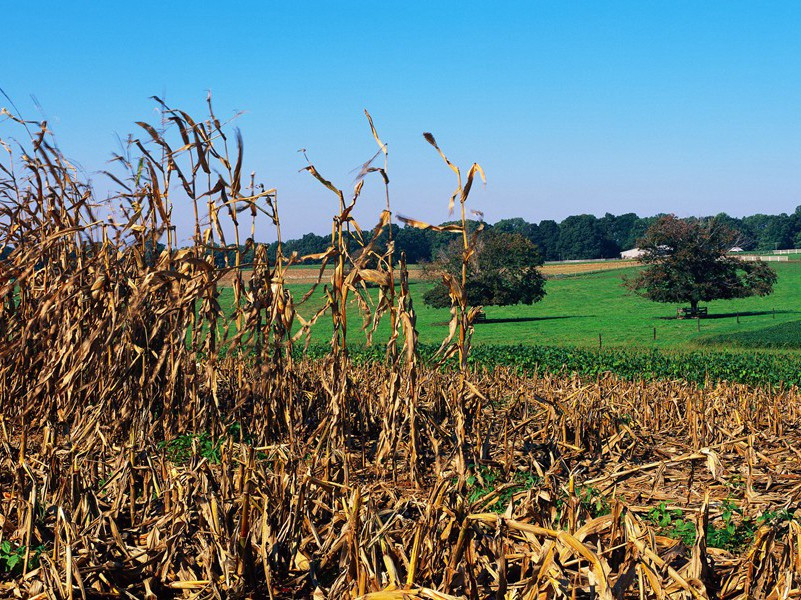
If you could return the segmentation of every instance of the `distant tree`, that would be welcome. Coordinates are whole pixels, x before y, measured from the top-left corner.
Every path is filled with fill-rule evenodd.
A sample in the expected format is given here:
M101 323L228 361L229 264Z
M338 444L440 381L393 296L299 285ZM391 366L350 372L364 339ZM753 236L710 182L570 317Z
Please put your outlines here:
M738 233L714 219L703 222L682 220L670 215L661 218L649 228L645 235L638 243L638 247L645 252L639 261L649 266L634 278L626 281L625 285L638 294L656 302L673 303L689 302L693 314L697 314L698 303L702 301L739 298L756 295L763 296L771 294L777 275L768 265L759 261L745 262L727 254L737 239Z
M797 230L795 226L796 220L795 215L782 214L778 215L755 214L742 219L743 225L753 239L755 248L762 251L790 248L794 245L794 237Z
M519 303L530 304L540 300L545 295L544 278L537 268L542 264L542 258L534 245L522 235L498 232L491 229L479 235L475 252L469 261L466 290L468 301L472 306L511 305ZM454 240L432 265L430 270L436 273L447 272L459 279L461 275L462 240ZM436 307L446 307L451 305L447 287L440 281L424 295L424 303Z
M568 217L559 225L559 249L562 260L581 259L593 259L602 257L604 236L595 215L583 214Z
M764 239L762 245L763 249L767 250L784 249L792 248L794 245L794 218L783 213L779 215L772 216L764 233Z
M768 224L769 216L762 214L748 215L742 219L743 232L748 237L748 246L742 246L748 249L762 249L761 246L764 241L764 231Z
M619 217L607 212L604 216L597 221L600 232L603 239L602 244L602 257L607 258L617 257L621 251L621 247L616 238L616 224Z
M631 249L636 246L636 242L644 233L647 227L644 221L634 213L626 213L622 215L616 216L607 213L599 222L603 230L605 238L612 241L616 244L619 251Z
M432 258L432 237L431 232L408 226L399 229L395 237L395 247L396 253L399 257L401 252L405 252L408 264L416 264L422 262L429 262Z
M741 229L742 223L740 219L731 216L724 212L721 212L714 216L714 218L719 225L723 225L735 231L739 232Z
M307 233L299 239L291 240L284 243L282 251L285 256L289 256L295 251L299 256L303 256L313 254L318 254L326 251L330 244L330 237L317 235L313 233Z
M454 237L453 233L449 232L436 232L429 230L425 231L431 241L431 255L433 260L439 257L453 241ZM471 233L481 226L486 226L482 221L467 219L466 223L468 232ZM440 223L441 226L450 225L461 225L460 221L451 220Z
M503 219L498 221L492 226L494 230L504 233L516 233L522 235L534 243L535 243L538 236L538 227L536 224L527 222L523 218L517 217L518 218Z
M792 216L794 224L793 230L794 234L793 243L794 241L793 247L797 249L801 248L801 205L796 207L796 208Z
M718 223L725 226L737 232L737 237L734 243L735 246L745 249L752 249L757 245L754 237L742 219L731 216L724 212L720 212L714 218ZM708 218L704 220L710 220Z
M144 243L143 261L149 266L155 266L161 254L166 248L165 243L157 242L154 247L153 242L149 240Z
M560 229L558 224L552 220L544 220L539 223L538 232L539 243L537 245L544 260L554 261L560 259L559 246L559 239Z

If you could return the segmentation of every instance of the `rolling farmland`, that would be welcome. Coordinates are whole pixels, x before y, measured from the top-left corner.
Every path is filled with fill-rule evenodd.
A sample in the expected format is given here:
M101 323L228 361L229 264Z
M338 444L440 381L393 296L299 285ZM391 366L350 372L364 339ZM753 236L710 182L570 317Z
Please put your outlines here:
M498 341L534 345L546 340L588 347L600 331L614 347L699 345L705 338L769 329L795 321L799 275L796 265L778 265L781 283L773 297L709 305L721 318L698 322L666 319L674 310L622 294L619 270L553 274L545 302L488 310L485 322L467 301L464 278L446 277L452 310L427 310L419 300L427 284L374 243L391 221L390 200L361 239L363 253L354 259L342 235L364 181L358 181L351 201L310 163L304 171L338 200L325 284L311 291L282 260L268 262L266 246L254 243L254 265L244 268L240 254L246 227L279 227L275 189L242 185L244 141L211 114L200 119L161 103L171 126L162 132L144 122L138 125L158 153L132 141L113 200L124 207L122 221L97 219L98 196L47 137L46 124L16 119L18 128L35 130L20 156L9 154L25 168L4 163L0 228L5 251L0 272L0 484L0 592L19 598L340 598L366 600L506 598L722 598L796 598L801 582L799 502L801 392L792 382L690 377L595 369L537 369L546 360L514 350L485 351ZM477 242L468 234L465 209L473 180L484 176L477 163L460 171L428 133L425 138L456 177L461 221L444 227L460 234L462 272ZM170 214L178 201L197 209L193 244L177 248ZM220 220L232 229L234 264L218 268L210 249L228 246ZM368 334L381 352L378 360L357 360ZM365 136L387 151L368 113ZM302 354L304 338L318 340L317 353ZM439 227L407 219L415 228ZM569 351L552 359L569 364Z
M673 351L700 349L737 349L796 350L801 342L793 333L801 320L801 261L774 265L779 279L774 293L770 297L708 302L711 318L702 320L700 333L696 320L675 320L676 305L654 303L629 294L622 286L622 278L631 267L611 267L620 263L582 263L594 271L559 277L554 272L546 285L546 297L537 304L486 308L487 321L476 324L473 339L476 344L531 345L597 347L600 332L604 347L647 350L655 348ZM442 339L449 317L447 309L433 309L422 303L422 295L431 283L414 278L415 271L410 271L410 291L414 299L421 343L434 344ZM292 276L287 277L288 287L299 296L303 296L316 276L316 272L300 285ZM331 332L324 322L312 335L312 341L319 343L327 339ZM301 314L312 315L321 305L314 298L298 308ZM228 311L233 296L230 287L221 290L221 305ZM352 305L349 310L351 322L361 325L357 307ZM360 332L353 331L354 342L366 340ZM595 270L596 265L608 266L606 270ZM563 270L569 270L574 266L568 263ZM653 328L658 335L654 341Z

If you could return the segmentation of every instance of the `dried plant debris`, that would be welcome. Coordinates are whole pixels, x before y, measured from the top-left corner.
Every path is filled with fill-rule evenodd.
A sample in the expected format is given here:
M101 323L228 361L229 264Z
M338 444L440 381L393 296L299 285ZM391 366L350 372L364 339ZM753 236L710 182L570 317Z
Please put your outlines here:
M25 122L5 111L3 127L18 129L5 136L0 164L0 403L0 594L20 598L349 598L353 599L788 598L801 597L801 437L798 432L800 398L798 389L763 389L724 383L702 387L683 381L627 381L613 377L525 376L512 369L468 370L472 322L479 307L467 306L463 281L447 280L452 302L451 328L434 364L421 362L407 267L375 243L391 222L387 147L367 115L379 153L364 164L353 194L347 195L310 164L305 169L334 195L331 243L311 292L324 298L319 312L306 320L294 311L301 302L285 286L287 267L308 257L281 254L271 262L255 231L263 222L280 243L277 190L246 180L242 137L216 119L209 99L209 116L201 121L161 103L164 127L145 125L114 160L115 195L101 200L58 149L46 124ZM392 325L384 364L353 364L348 357L346 306L355 300L370 332L386 314ZM461 222L447 227L462 238L462 260L469 260L476 238L466 230L465 203L479 166L473 165L463 186L460 172L428 133L426 137L459 179L448 204L460 203ZM387 200L372 229L362 229L352 215L364 182L383 184ZM323 359L299 358L293 352L322 318L334 323L330 354ZM196 217L191 245L179 248L171 214L178 202L187 204ZM223 281L234 288L234 311L224 315L218 300ZM371 166L383 153L384 167Z

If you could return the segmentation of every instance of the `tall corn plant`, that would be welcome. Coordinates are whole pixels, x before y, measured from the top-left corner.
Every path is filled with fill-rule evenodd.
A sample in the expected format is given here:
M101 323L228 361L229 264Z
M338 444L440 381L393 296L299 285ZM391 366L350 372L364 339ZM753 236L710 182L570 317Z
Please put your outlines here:
M369 234L364 233L352 213L364 185L364 174L379 171L387 185L386 169L370 167L371 159L363 167L353 191L351 201L346 204L343 191L321 175L313 163L304 168L338 199L339 209L332 222L331 245L322 256L321 277L328 261L334 262L329 284L324 287L325 300L321 309L303 326L306 331L326 312L330 312L333 330L330 354L328 358L328 376L324 384L329 400L326 417L321 424L320 446L327 445L326 457L332 457L331 448L341 446L354 427L363 430L370 427L373 412L379 407L365 406L350 406L354 396L350 393L347 341L348 324L347 315L349 296L355 300L364 316L364 327L370 340L383 313L389 310L394 320L394 285L391 267L391 246L382 254L376 250L383 230L390 226L391 214L388 208L382 211L378 222ZM376 284L379 288L379 302L372 310L367 284ZM368 120L376 140L385 151L386 147L379 139L368 113ZM370 268L371 262L377 260L378 268Z
M216 426L222 408L218 382L218 365L229 328L218 302L220 280L230 269L233 273L238 338L258 339L257 320L249 322L250 331L246 331L240 244L234 246L234 264L218 270L214 263L214 252L228 249L219 212L226 211L237 235L239 213L251 211L251 245L257 211L265 212L277 222L274 191L251 187L251 194L242 193L242 142L238 136L236 160L229 160L224 126L213 115L201 123L159 101L170 127L161 131L141 121L144 138L132 137L112 162L123 168L107 172L119 189L109 200L99 200L51 140L46 125L13 120L27 129L36 128L26 150L16 157L6 142L7 160L3 165L2 245L10 251L3 263L0 285L4 308L2 318L7 343L1 355L7 385L2 390L4 402L23 390L34 401L25 408L30 417L47 409L45 420L65 422L76 412L95 407L105 420L123 427L147 420L147 427L130 429L147 434ZM176 198L193 203L195 226L191 247L176 249L172 212ZM275 272L265 272L266 253L256 251L261 288L273 293ZM286 339L291 328L291 301L280 309L284 326L274 330ZM276 306L287 299L277 287ZM203 217L199 204L206 201L208 212ZM155 413L163 418L150 422L147 416ZM119 398L133 398L133 403L118 403ZM242 373L237 374L237 387L242 387ZM20 368L25 360L36 368ZM174 132L177 144L168 139Z
M467 266L475 251L477 237L481 229L480 225L472 234L468 230L466 203L477 174L485 182L484 170L477 163L473 163L463 184L460 168L452 163L440 148L431 133L424 133L425 140L433 146L445 163L456 175L457 187L450 197L448 206L449 214L452 214L458 197L460 212L460 225L435 226L408 218L403 219L407 224L418 228L458 234L462 240L461 265L461 277L459 281L449 273L442 273L443 280L448 290L451 301L451 316L448 335L443 342L439 352L444 360L456 355L460 373L459 382L448 395L448 407L453 418L455 443L457 447L457 462L456 467L461 479L464 480L469 465L475 462L471 457L470 443L472 424L472 419L466 403L471 399L482 399L478 390L468 388L465 377L474 322L481 310L480 306L473 307L469 306L466 290L467 282Z

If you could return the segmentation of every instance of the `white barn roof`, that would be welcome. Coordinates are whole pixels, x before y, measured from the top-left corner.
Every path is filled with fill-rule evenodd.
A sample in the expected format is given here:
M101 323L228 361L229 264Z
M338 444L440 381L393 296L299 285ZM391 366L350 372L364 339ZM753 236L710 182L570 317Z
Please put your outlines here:
M644 251L638 248L632 248L634 249L627 250L620 253L620 259L636 259L640 257L644 254Z

